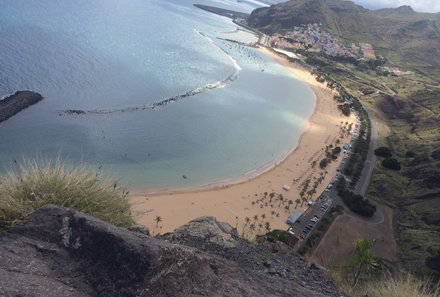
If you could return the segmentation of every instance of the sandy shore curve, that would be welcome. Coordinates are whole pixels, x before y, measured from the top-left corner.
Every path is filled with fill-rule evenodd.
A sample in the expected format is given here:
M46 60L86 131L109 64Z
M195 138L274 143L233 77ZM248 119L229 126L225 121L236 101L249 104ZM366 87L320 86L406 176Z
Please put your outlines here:
M309 120L308 128L300 138L298 145L285 159L267 169L260 174L246 180L232 180L227 184L215 184L201 188L173 191L163 191L155 193L132 193L129 198L132 210L132 214L137 223L147 226L153 234L169 232L195 218L203 216L213 216L238 228L239 232L246 226L253 225L256 233L262 233L269 229L285 229L289 227L284 223L292 210L304 211L307 207L307 203L296 203L304 181L308 179L313 183L322 176L323 180L317 188L317 193L313 195L312 199L316 199L329 183L333 177L342 158L342 154L324 170L320 169L318 164L325 155L326 146L335 146L338 139L340 144L349 143L351 136L343 133L341 127L355 122L354 116L346 117L341 114L333 98L335 93L324 84L317 82L314 76L306 70L295 64L289 63L287 59L278 55L266 48L259 48L261 52L269 56L284 67L298 79L309 85L312 89L316 97L316 105L313 113ZM290 191L283 190L283 185L289 185ZM155 222L158 216L162 219L160 223ZM283 195L283 200L279 200L279 194ZM250 218L250 222L246 223L246 217ZM274 193L272 199L270 193Z

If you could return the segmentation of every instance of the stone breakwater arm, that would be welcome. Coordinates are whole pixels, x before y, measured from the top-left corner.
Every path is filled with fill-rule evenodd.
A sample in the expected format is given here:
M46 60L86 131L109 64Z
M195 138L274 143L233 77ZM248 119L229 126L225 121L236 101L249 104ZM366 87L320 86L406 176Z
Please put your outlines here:
M30 106L37 103L43 99L43 96L35 92L29 91L18 91L13 94L7 97L0 101L0 122L4 121Z

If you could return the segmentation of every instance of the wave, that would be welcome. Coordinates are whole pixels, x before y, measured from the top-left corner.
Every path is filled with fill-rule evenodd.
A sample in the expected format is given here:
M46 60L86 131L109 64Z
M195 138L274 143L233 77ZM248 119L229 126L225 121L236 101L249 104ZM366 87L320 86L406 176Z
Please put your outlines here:
M166 99L161 100L148 104L124 107L120 108L106 109L82 110L75 109L71 109L63 110L62 113L67 114L74 114L78 115L83 114L109 114L119 112L132 112L150 109L156 109L154 108L165 106L171 103L190 97L197 95L204 92L224 87L228 84L236 80L239 76L239 74L242 69L235 59L224 49L214 43L214 41L205 34L196 29L194 29L195 32L204 38L216 48L227 56L231 62L233 66L235 71L230 75L223 80L212 83L206 84L200 87L195 88L184 93L173 96Z

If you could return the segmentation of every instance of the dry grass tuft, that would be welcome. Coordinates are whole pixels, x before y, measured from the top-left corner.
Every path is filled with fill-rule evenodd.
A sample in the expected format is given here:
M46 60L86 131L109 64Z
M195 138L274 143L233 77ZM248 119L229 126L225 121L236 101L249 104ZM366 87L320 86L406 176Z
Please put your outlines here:
M375 297L440 297L440 291L438 286L433 288L430 281L423 281L418 279L413 276L408 274L408 275L394 279L383 280L378 282L374 282L367 285L365 290L368 292L368 296Z
M69 166L58 160L54 162L25 161L9 174L0 186L0 228L6 228L21 222L30 214L44 205L53 204L74 209L117 226L130 226L133 222L127 197L129 192L122 189L115 183L102 181L99 172L92 172L84 166Z

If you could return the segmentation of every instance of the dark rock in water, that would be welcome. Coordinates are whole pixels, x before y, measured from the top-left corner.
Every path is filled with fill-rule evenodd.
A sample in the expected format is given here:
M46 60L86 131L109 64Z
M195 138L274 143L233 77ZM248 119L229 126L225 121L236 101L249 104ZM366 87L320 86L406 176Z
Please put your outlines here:
M30 106L37 103L43 99L41 95L35 92L29 91L18 91L11 95L1 100L0 101L0 122L4 121Z
M77 115L81 115L86 114L86 112L82 110L69 109L64 111L66 114L75 115L75 114Z
M182 175L183 180L184 179L187 179L187 176L186 175Z
M212 218L202 218L191 222L166 238L174 243L150 237L144 234L113 226L69 209L48 205L31 215L24 224L0 233L0 296L42 296L46 297L65 296L142 296L229 296L300 296L309 297L340 296L331 282L325 280L324 274L318 270L310 270L304 262L295 255L286 253L285 258L276 258L264 248L249 244L238 239L233 228ZM302 277L287 279L281 276L287 267ZM263 258L270 262L275 274L264 273ZM176 241L193 247L177 244ZM307 285L303 285L305 278Z

